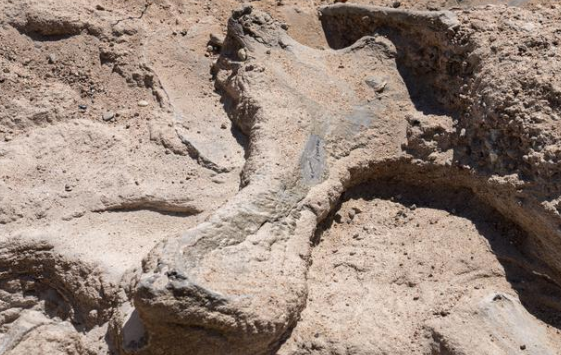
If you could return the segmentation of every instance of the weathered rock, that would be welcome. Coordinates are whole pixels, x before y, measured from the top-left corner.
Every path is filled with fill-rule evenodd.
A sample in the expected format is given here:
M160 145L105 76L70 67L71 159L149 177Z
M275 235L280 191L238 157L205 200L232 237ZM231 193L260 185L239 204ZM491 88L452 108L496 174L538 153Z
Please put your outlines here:
M91 354L237 354L516 353L555 354L560 345L557 327L561 262L559 157L559 64L555 59L559 42L559 14L553 9L520 10L504 7L432 12L401 10L407 7L434 7L436 3L402 1L394 8L341 4L320 8L321 24L316 19L315 2L276 8L267 0L254 4L276 12L274 17L245 5L231 14L226 38L208 38L208 33L220 33L228 3L198 8L196 3L113 2L101 0L96 10L84 2L0 2L0 65L3 69L0 105L0 244L3 263L0 281L0 352L10 354L48 353ZM119 120L110 125L98 121L110 116L103 108L119 110ZM210 54L203 49L209 45L219 55L209 74ZM407 198L406 187L412 185L419 200ZM363 199L372 190L380 195L371 202ZM364 191L347 204L354 190ZM208 87L212 79L219 94Z
M440 51L449 51L453 58L466 58L478 54L479 43L475 38L471 47L458 45L465 35L456 16L448 12L416 12L349 5L322 7L322 20L332 43L339 51L317 51L301 46L286 35L282 25L264 14L247 7L233 13L222 53L215 68L218 88L235 104L235 123L251 137L249 156L243 175L244 189L208 221L179 238L163 244L148 258L134 300L142 323L151 341L137 353L148 353L160 349L167 353L181 352L219 354L227 350L232 354L262 354L272 352L297 321L306 296L305 275L310 257L309 241L317 223L325 217L345 189L361 181L384 176L412 176L470 189L505 215L530 232L528 247L554 269L558 266L553 255L546 256L542 244L557 245L560 239L555 228L548 227L557 217L542 225L536 234L535 218L545 219L545 211L538 207L522 208L514 201L519 185L503 184L483 170L472 173L455 167L453 159L462 159L459 155L450 155L450 150L463 149L456 137L456 127L435 124L418 135L426 152L420 155L411 137L408 144L400 144L407 139L408 126L416 127L416 120L407 121L408 113L419 115L419 122L429 117L415 97L411 101L409 74L421 71L424 65L434 65L440 76L425 76L419 87L424 91L458 93L464 80L479 73L472 67L460 76L451 76L440 61ZM357 67L385 73L393 92L374 105L361 98L366 87L355 87L354 74ZM355 26L358 22L394 29L389 41L376 37L376 27ZM416 51L421 42L438 52L426 58ZM453 100L447 110L470 111L470 105ZM376 127L384 127L386 134L376 135L369 128L374 123L367 117L376 117ZM294 151L281 148L274 137L286 137ZM274 62L266 59L271 47L280 55ZM268 238L273 238L280 249L262 246ZM278 199L280 191L276 181L284 181L282 201ZM375 156L381 144L387 155ZM445 125L452 120L449 116L441 116ZM536 199L529 190L525 195L527 199ZM183 341L170 341L183 333ZM305 123L291 120L296 115ZM357 20L370 16L371 22ZM259 135L253 134L255 127L259 127ZM285 83L276 88L270 83ZM409 218L404 212L397 218Z

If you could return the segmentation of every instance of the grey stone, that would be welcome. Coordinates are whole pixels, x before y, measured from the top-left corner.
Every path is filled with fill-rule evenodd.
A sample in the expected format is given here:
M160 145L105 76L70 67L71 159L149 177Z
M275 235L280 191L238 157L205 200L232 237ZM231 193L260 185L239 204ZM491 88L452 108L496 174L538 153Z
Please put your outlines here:
M108 111L102 115L102 119L105 121L109 121L115 118L115 113L111 111Z

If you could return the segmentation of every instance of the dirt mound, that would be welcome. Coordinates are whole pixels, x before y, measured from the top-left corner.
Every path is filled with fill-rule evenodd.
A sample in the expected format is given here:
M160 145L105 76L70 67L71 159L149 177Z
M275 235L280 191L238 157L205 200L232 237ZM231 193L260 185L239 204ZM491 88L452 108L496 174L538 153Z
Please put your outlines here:
M543 268L538 261L530 259L521 251L528 236L467 190L405 182L396 177L390 180L378 180L356 187L345 193L342 203L317 231L308 278L309 289L306 308L302 313L300 321L279 354L408 354L518 353L522 345L529 353L554 354L561 340L554 329L559 326L558 310L554 305L560 301L559 289L547 278L535 272Z

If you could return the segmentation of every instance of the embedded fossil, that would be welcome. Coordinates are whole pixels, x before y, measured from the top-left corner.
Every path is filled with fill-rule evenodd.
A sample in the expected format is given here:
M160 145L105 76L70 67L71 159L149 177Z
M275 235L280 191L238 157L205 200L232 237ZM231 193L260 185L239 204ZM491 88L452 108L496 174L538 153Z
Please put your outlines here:
M249 137L249 156L243 172L243 189L209 220L178 238L165 242L148 257L133 300L150 339L141 353L161 349L166 353L187 349L191 353L265 354L275 350L295 325L305 304L307 291L306 274L310 263L311 241L316 226L334 206L344 191L360 182L391 177L407 181L431 181L436 184L467 188L529 233L524 246L529 258L539 256L553 279L557 278L559 267L555 254L547 252L558 247L558 215L549 214L539 203L538 188L524 189L530 178L539 187L542 162L527 163L514 167L507 161L497 161L491 154L479 156L475 142L488 142L488 150L518 149L513 156L520 157L526 153L524 143L516 147L502 145L502 137L487 137L489 129L482 129L480 122L488 117L491 125L497 111L480 112L474 103L488 93L486 65L495 54L482 46L487 36L465 30L457 16L449 12L417 12L348 5L337 5L321 8L322 22L333 47L342 49L319 51L302 46L290 38L279 23L266 14L247 6L235 11L228 25L228 34L215 68L216 82L231 107L231 118ZM373 89L371 82L378 80L385 84ZM516 169L520 177L505 175Z
M224 123L213 128L187 118L198 99L180 101L191 83L169 70L163 51L175 52L174 63L190 58L187 50L176 44L160 49L160 28L172 4L139 3L133 16L125 9L113 13L101 5L87 11L78 5L57 15L25 1L22 12L6 11L6 32L36 50L59 50L37 68L8 57L6 75L14 94L26 92L27 79L63 78L58 82L36 85L47 97L34 106L0 97L8 113L0 122L0 134L15 129L17 138L4 135L6 149L0 146L0 161L12 170L49 172L50 167L34 163L50 153L65 177L67 160L75 175L90 163L99 176L79 186L78 178L62 184L63 193L39 194L31 188L20 201L8 179L0 183L0 223L18 232L0 243L0 354L19 354L38 349L44 353L197 354L339 354L414 353L449 354L510 353L557 354L560 344L561 261L559 157L560 64L554 60L561 34L556 9L481 8L449 11L420 11L347 4L320 7L319 14L329 48L316 49L292 39L286 25L246 4L232 13L223 43L205 48L208 59L220 52L212 67L212 80L233 125L230 135ZM148 218L147 229L187 230L179 236L152 238L143 245L121 241L122 249L134 244L136 256L156 245L142 262L133 258L119 265L117 253L104 258L80 246L80 238L59 241L55 235L92 227L98 215L110 215L110 231L130 227L129 213L137 224ZM34 212L40 221L53 208L69 229L37 223L38 233L20 233L14 224L24 224ZM72 73L63 66L65 41L88 44L89 51ZM238 129L247 137L244 168L241 149L228 158L217 136L222 131L233 142ZM207 22L195 20L192 31L174 31L170 36L208 45ZM71 122L65 109L72 106L110 120ZM191 179L212 180L216 188L178 187ZM96 99L119 108L123 122L95 105ZM140 22L153 11L162 11L159 23ZM206 67L196 59L197 69L186 74L199 79ZM129 101L124 108L111 101L117 92ZM161 161L144 172L145 183L135 175L153 161ZM86 154L86 164L74 164L74 154ZM117 164L121 174L106 173ZM89 222L71 224L86 215ZM87 96L89 105L75 105ZM172 183L159 182L163 173ZM87 236L94 246L98 235ZM113 240L107 236L98 245Z

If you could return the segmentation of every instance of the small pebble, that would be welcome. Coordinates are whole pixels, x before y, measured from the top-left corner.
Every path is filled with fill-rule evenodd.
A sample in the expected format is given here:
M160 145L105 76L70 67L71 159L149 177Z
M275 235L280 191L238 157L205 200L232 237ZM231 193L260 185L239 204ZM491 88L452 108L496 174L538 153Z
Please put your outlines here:
M247 58L247 50L246 52L245 48L242 48L237 51L238 57L241 61L245 61Z
M105 121L109 121L113 119L115 116L115 114L113 112L109 111L107 112L102 115L102 119Z
M147 107L149 105L148 101L142 100L138 102L138 106L141 107Z
M81 110L86 110L87 109L87 105L84 105L82 104L77 107Z
M57 56L55 54L51 54L48 56L48 60L49 64L55 64L57 60Z
M209 43L214 46L219 47L219 48L223 46L224 39L223 36L218 35L214 34L210 34L210 36Z
M383 92L387 84L387 82L382 80L379 80L375 78L370 78L365 81L367 85L371 87L376 92Z
M394 1L392 5L393 8L399 8L401 6L401 2L399 1Z

